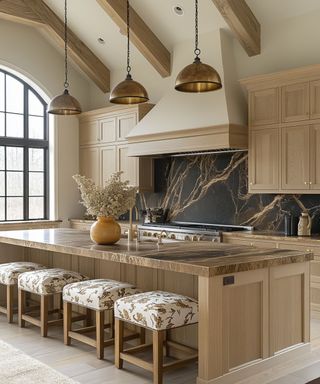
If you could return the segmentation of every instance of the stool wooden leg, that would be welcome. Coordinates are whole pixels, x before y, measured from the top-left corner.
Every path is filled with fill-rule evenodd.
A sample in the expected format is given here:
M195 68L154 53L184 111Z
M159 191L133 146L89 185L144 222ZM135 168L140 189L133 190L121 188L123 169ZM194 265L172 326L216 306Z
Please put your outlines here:
M40 311L41 331L41 336L43 337L47 337L48 331L48 312L49 300L50 296L46 295L41 295L41 306Z
M91 311L88 307L86 310L86 313L85 326L88 327L92 325Z
M98 359L103 359L104 357L104 311L96 311L96 347L97 355Z
M123 361L120 357L120 353L124 352L123 351L123 342L124 330L124 326L122 321L116 318L115 319L115 365L118 369L122 369L123 367Z
M163 378L163 347L164 335L164 331L153 331L153 383L156 384L162 384Z
M146 342L146 332L145 328L140 328L140 344L145 344Z
M18 321L19 327L24 328L25 326L25 322L22 318L22 315L25 314L25 291L24 291L20 289L18 291Z
M14 286L12 285L7 285L7 317L8 323L12 323L13 321L13 300Z
M67 302L64 302L63 305L63 313L64 323L63 321L64 327L64 344L66 345L70 345L71 343L71 339L69 336L69 331L71 331L72 323L72 304Z

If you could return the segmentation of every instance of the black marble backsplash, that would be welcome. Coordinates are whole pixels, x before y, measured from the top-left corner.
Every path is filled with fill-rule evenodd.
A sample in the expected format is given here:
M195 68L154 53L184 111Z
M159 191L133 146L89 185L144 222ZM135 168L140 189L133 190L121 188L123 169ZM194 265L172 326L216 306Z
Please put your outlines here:
M223 153L215 155L207 155L171 158L169 157L155 160L156 188L155 193L144 193L139 196L139 204L141 208L152 207L161 207L168 210L168 220L174 220L226 224L250 225L260 230L284 231L284 218L287 213L298 216L303 211L307 211L312 218L313 223L312 228L313 233L320 232L320 195L296 195L248 194L248 156L246 152L240 153Z

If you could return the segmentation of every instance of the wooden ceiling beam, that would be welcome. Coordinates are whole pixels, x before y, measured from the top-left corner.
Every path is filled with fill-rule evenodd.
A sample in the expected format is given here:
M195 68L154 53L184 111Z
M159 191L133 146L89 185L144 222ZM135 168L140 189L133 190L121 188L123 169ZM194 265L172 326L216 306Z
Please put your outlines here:
M38 26L46 28L49 32L50 36L54 37L62 47L64 43L64 22L45 4L43 0L0 0L0 17L6 18L25 23L37 24ZM68 46L70 56L73 60L94 83L104 92L110 92L110 71L92 51L68 28Z
M171 70L171 54L158 38L135 11L131 6L130 9L130 33L131 41L142 54L158 72L162 77L166 77L170 76ZM112 19L120 29L122 33L126 31L126 0L96 0L100 5Z
M254 56L261 53L261 29L260 24L247 4L245 0L212 0L219 11L249 56Z

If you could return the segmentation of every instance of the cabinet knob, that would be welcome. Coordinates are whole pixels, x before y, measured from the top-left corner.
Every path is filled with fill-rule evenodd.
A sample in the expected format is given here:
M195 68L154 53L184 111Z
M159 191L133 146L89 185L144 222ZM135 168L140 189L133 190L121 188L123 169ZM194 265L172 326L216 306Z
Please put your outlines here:
M305 185L309 184L306 180L304 183Z
M253 185L253 182L250 182L249 185Z
M310 185L314 184L310 181L309 184Z

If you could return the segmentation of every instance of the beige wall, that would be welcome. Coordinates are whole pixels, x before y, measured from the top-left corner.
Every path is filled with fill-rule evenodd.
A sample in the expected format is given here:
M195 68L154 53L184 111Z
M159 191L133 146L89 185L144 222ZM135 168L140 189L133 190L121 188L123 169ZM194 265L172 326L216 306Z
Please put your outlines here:
M31 79L46 95L46 100L63 91L64 67L63 53L54 48L35 28L7 21L1 20L0 25L0 65L16 71L27 78ZM55 121L55 130L51 132L51 145L55 143L54 154L52 147L51 177L55 182L56 192L54 200L51 187L51 218L61 219L65 220L69 217L76 217L82 214L82 209L78 203L79 197L77 189L71 177L78 172L79 161L78 138L78 117L50 118L51 122ZM89 81L76 70L70 67L70 91L80 102L84 110L88 110L89 98Z

